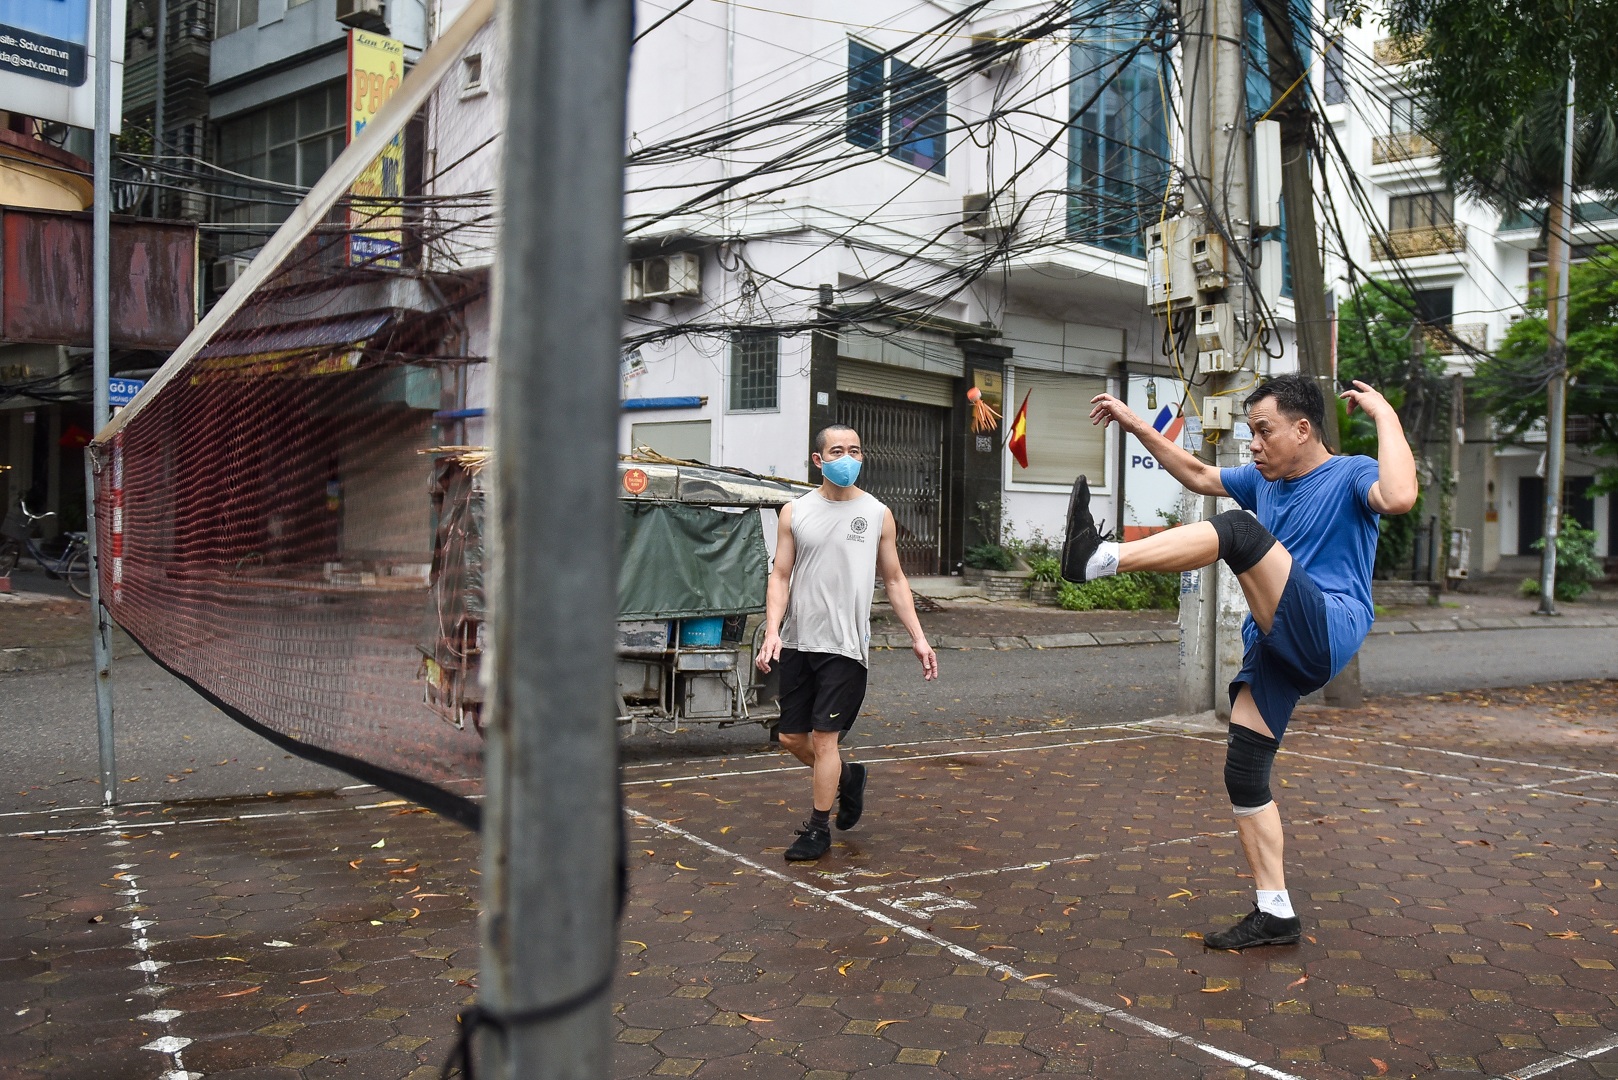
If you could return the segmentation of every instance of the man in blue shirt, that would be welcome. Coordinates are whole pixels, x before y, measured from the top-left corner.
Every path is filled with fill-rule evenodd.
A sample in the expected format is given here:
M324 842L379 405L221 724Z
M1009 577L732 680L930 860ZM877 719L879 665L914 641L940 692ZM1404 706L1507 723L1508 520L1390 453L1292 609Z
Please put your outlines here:
M1350 411L1358 408L1377 424L1378 458L1333 455L1322 441L1325 401L1315 381L1294 372L1263 383L1244 402L1252 431L1251 464L1220 470L1171 442L1111 394L1093 398L1092 422L1115 423L1138 439L1183 486L1200 495L1231 498L1242 508L1124 544L1102 541L1088 508L1089 490L1084 476L1075 485L1063 555L1062 576L1076 582L1128 571L1174 572L1199 569L1223 558L1240 583L1251 611L1243 626L1244 666L1228 688L1233 702L1224 776L1242 846L1254 875L1257 897L1254 911L1233 927L1203 936L1209 947L1232 949L1297 942L1302 928L1285 889L1282 821L1269 789L1270 769L1294 707L1301 697L1322 687L1356 654L1373 620L1371 580L1381 514L1406 514L1419 494L1414 460L1396 412L1382 395L1361 381L1342 394Z

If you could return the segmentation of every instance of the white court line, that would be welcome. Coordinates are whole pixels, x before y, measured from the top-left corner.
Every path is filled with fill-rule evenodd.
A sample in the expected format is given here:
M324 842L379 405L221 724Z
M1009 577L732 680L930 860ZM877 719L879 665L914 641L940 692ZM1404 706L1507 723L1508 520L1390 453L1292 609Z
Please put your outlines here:
M1111 855L1138 854L1155 848L1193 843L1201 839L1231 838L1237 836L1235 829L1219 833L1200 833L1192 836L1127 847L1115 852L1087 853L1013 866L966 871L951 874L907 879L903 881L885 882L856 887L828 890L839 895L877 892L884 889L920 885L927 885L1030 870L1037 871L1056 866L1092 861Z
M1515 1071L1495 1077L1493 1080L1527 1080L1547 1074L1567 1065L1589 1060L1607 1053L1618 1048L1618 1036L1611 1036L1595 1043L1551 1056L1539 1062Z
M150 833L183 826L217 824L278 818L321 815L388 808L409 804L409 800L399 799L379 803L285 811L196 818L158 819L58 829L43 829L1 834L0 838L28 838L93 834L115 830L122 831L143 829Z
M853 912L869 920L922 942L939 947L954 956L1026 983L1029 977L1015 967L993 959L839 895L802 881L709 841L698 835L630 808L627 813L643 824L687 841L823 901ZM1089 999L1059 986L1041 986L1043 992L1167 1041L1188 1046L1220 1061L1277 1080L1304 1080L1299 1077L1222 1048L1104 1003Z
M1600 777L1618 779L1618 773L1608 772L1491 756L1403 743L1389 740L1378 740L1360 737L1339 735L1299 728L1299 734L1354 743L1404 749L1470 760L1576 774L1572 779Z
M1144 734L1102 739L1092 739L1018 747L995 748L980 750L960 750L931 754L909 755L881 758L860 758L861 763L868 764L901 763L971 756L998 755L1146 740L1163 737L1167 732L1150 732ZM623 787L654 785L666 786L682 782L782 773L801 772L803 765L795 763L765 769L737 770L674 777L652 778L622 782Z

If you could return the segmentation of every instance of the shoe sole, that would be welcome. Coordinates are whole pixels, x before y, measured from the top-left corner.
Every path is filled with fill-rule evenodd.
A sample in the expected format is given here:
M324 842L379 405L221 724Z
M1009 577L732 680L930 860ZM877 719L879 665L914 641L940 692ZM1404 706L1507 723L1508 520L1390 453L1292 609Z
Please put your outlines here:
M1090 493L1086 476L1081 475L1076 480L1073 487L1065 523L1066 529L1064 540L1060 572L1064 579L1077 584L1085 582L1085 565L1100 543L1100 536L1089 508ZM1083 558L1078 558L1074 548L1076 541L1089 549L1083 553ZM1079 541L1087 532L1094 542Z
M818 854L810 856L800 856L784 855L785 861L792 862L810 862L817 861L828 853L829 852L822 852Z
M1287 937L1281 937L1248 942L1238 945L1219 946L1204 940L1205 947L1219 951L1235 951L1239 952L1249 948L1279 945L1297 945L1301 939L1301 934Z

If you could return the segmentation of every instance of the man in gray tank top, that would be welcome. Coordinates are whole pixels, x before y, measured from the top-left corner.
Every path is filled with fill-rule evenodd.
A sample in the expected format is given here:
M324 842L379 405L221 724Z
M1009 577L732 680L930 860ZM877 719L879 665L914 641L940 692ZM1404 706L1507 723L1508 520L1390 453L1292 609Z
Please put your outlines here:
M775 560L768 587L765 636L754 663L766 674L777 660L781 665L779 737L782 745L812 770L812 813L785 854L787 861L808 861L820 858L830 847L831 809L837 803L837 828L852 829L863 812L866 766L841 762L839 739L853 725L866 692L870 611L876 575L881 574L891 606L912 638L912 647L928 681L937 678L937 659L918 621L908 582L898 560L895 517L879 500L855 486L864 458L858 434L852 428L832 424L815 435L813 460L824 476L820 487L781 509Z

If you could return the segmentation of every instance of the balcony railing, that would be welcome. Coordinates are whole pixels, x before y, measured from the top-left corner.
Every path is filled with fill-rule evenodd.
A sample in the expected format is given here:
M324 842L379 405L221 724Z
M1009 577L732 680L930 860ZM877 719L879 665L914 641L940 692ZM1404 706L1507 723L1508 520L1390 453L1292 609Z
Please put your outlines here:
M1377 165L1406 161L1436 155L1437 146L1424 135L1416 132L1401 132L1376 136L1373 141L1372 162Z
M1383 66L1394 66L1409 63L1419 58L1424 39L1418 36L1399 38L1383 38L1373 43L1372 56L1376 63Z
M1379 237L1372 237L1372 254L1376 262L1462 252L1466 251L1466 227L1461 224L1449 224L1390 230L1385 242Z
M1434 352L1444 356L1464 353L1467 348L1480 351L1486 350L1488 326L1484 323L1466 323L1462 324L1452 324L1446 328L1433 326L1425 327L1423 331L1428 347Z

